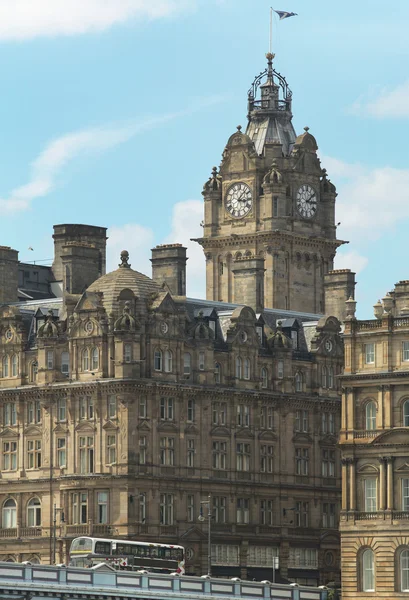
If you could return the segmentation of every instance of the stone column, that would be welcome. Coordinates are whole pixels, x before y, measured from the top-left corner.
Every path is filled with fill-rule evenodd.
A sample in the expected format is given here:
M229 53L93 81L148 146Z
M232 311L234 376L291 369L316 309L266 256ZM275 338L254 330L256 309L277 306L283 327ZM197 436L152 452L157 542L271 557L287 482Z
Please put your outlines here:
M380 467L379 474L379 510L383 511L384 509L385 511L385 460L382 456L382 458L379 458Z
M393 510L393 500L394 493L393 484L394 486L393 478L393 457L386 457L387 465L387 510Z
M353 511L356 509L356 490L355 467L355 459L349 459L349 464L350 486L350 510Z
M341 510L345 511L346 510L348 509L348 500L347 496L348 490L348 484L347 480L348 476L348 464L347 459L342 459L342 497Z

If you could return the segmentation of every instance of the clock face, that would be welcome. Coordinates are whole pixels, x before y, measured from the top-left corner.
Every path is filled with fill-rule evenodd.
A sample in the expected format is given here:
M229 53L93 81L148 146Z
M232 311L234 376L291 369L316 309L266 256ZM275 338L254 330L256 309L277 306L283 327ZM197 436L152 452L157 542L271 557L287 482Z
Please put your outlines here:
M317 199L315 191L312 187L307 184L303 184L299 189L297 193L296 199L297 209L300 215L305 218L312 218L315 214L317 210Z
M326 352L330 353L332 351L333 345L331 340L329 339L328 338L325 342L325 348Z
M251 190L247 184L239 182L233 185L228 189L225 202L226 209L234 218L241 218L247 215L250 211L252 207L252 195Z

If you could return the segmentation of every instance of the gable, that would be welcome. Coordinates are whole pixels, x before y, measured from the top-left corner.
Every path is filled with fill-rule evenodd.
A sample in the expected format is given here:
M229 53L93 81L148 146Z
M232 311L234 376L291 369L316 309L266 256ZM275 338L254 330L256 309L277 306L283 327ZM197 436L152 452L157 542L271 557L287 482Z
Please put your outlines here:
M407 428L395 428L395 429L382 433L374 439L371 445L409 445L409 432Z
M24 434L27 436L41 436L42 434L41 429L37 426L33 425L29 425L24 431Z
M19 436L19 434L13 430L8 427L7 427L1 432L0 433L0 437L3 438L18 438Z
M103 425L103 429L106 430L118 430L118 426L115 424L110 420Z
M96 429L96 427L87 422L81 422L83 423L79 423L75 428L75 431L80 432L86 432L95 433Z

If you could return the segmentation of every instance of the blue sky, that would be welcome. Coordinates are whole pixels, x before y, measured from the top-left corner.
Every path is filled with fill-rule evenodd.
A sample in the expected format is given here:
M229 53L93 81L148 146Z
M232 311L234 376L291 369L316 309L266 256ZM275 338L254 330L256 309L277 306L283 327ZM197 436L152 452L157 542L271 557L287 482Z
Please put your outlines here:
M157 243L183 241L201 234L202 187L214 164L218 166L225 143L238 124L246 125L246 93L255 75L265 67L271 0L34 0L0 0L1 139L0 143L0 243L20 249L20 260L39 260L52 258L52 224L77 221L109 227L109 268L115 268L121 248L130 250L132 267L150 274L149 249ZM306 124L317 139L323 164L338 190L339 237L350 240L336 264L357 270L359 317L372 318L372 305L399 280L409 278L409 269L403 261L409 218L409 173L407 139L409 116L408 32L409 6L407 0L396 0L391 8L379 0L331 2L320 0L283 0L273 8L297 12L299 16L274 24L273 49L276 54L275 67L286 76L294 95L294 126L299 133ZM188 291L192 295L204 295L203 259L200 248L189 247Z

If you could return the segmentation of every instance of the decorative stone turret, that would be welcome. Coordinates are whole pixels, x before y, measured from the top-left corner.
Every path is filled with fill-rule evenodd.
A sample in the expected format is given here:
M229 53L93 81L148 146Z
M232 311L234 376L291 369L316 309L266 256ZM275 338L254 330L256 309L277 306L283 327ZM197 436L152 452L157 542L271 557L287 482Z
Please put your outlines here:
M339 320L344 322L347 316L346 309L346 300L355 298L355 274L349 269L343 269L341 270L333 270L326 274L324 278L325 308L324 310L326 315L331 315L336 317Z

